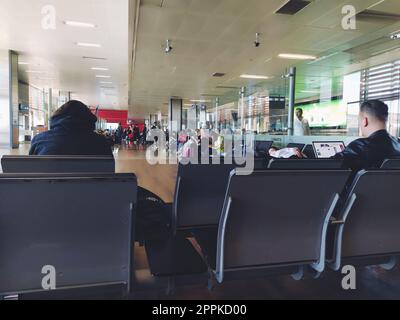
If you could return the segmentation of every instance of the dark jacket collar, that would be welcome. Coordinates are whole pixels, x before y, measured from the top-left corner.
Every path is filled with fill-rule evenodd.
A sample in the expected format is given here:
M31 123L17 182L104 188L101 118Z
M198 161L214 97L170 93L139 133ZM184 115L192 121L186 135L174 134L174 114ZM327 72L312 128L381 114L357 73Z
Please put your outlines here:
M372 138L380 136L390 136L386 129L381 129L383 130L379 130L371 134L368 138Z

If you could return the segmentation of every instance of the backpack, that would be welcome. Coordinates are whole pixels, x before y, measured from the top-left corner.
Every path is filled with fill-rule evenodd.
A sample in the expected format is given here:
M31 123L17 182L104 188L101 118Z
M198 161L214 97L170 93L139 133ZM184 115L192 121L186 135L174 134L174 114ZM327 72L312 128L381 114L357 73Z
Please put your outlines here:
M135 237L135 241L143 243L147 240L152 239L162 238L171 233L171 229L172 209L171 205L167 205L161 198L144 188L138 187L138 194L136 210L136 220L134 233Z

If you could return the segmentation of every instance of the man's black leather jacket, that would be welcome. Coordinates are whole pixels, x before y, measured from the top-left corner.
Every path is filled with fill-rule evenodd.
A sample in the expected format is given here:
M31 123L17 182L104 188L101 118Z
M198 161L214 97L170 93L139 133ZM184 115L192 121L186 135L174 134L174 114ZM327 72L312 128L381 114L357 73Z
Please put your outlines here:
M400 144L398 140L390 135L386 130L381 130L374 133L367 138L361 138L351 143L343 152L336 155L335 158L344 160L344 166L353 170L380 168L385 159L400 158Z

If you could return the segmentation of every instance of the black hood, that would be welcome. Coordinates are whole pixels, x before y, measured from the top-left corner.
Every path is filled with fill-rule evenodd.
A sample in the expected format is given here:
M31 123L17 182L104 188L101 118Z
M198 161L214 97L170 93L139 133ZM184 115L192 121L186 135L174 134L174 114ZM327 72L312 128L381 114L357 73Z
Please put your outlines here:
M50 130L58 129L62 129L66 131L81 132L93 132L95 129L95 125L97 121L97 117L90 113L83 113L79 115L71 115L65 114L52 117L50 121Z

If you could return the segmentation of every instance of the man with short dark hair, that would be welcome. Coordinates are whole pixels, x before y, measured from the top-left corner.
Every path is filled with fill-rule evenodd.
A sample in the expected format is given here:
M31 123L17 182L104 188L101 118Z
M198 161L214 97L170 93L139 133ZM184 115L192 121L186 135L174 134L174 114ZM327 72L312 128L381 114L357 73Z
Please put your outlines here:
M385 159L400 157L400 144L398 140L390 135L387 131L387 123L389 114L387 105L381 101L377 100L372 100L364 102L361 106L359 117L359 125L360 133L363 138L357 140L351 143L343 152L336 155L335 159L343 159L346 167L354 170L379 168Z

